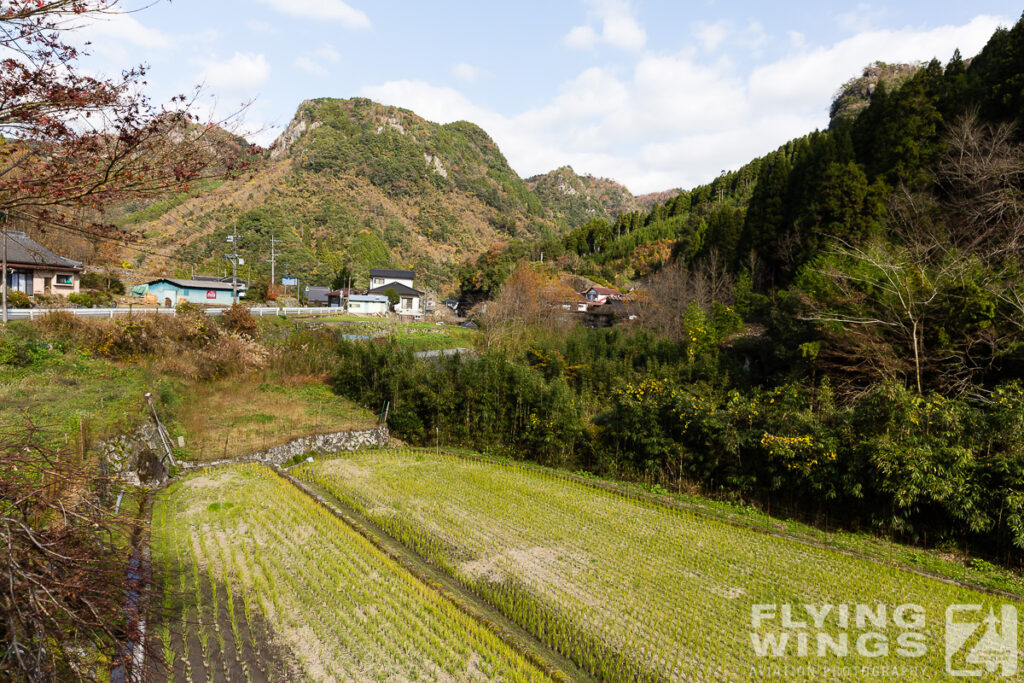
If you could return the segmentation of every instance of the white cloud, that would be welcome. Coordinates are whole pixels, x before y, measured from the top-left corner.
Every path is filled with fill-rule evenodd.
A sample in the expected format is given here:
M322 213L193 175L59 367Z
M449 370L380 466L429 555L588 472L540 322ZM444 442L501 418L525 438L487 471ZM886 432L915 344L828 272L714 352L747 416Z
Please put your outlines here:
M293 63L296 67L313 75L322 76L327 76L330 72L327 66L337 65L341 60L341 56L330 44L326 44L315 50L304 53L296 58Z
M604 44L628 51L636 51L642 49L646 43L646 34L633 15L633 9L627 0L585 0L589 7L587 19L587 23L573 28L567 33L563 40L566 46L577 49L588 49Z
M367 15L362 11L354 8L341 0L256 0L259 2L283 13L298 17L317 20L337 22L351 29L370 29L371 23Z
M113 12L108 14L89 15L83 22L75 37L75 41L90 42L87 51L117 63L127 65L140 61L138 48L142 48L162 50L174 47L174 41L161 31L145 26L132 16L122 12Z
M973 55L981 49L998 26L1006 22L1000 18L982 15L963 26L943 26L928 30L911 29L866 31L841 41L831 46L806 49L768 65L754 70L750 77L751 98L764 107L798 110L817 107L821 112L826 112L832 96L845 81L858 74L865 65L877 60L894 63L911 62L935 57L945 62L958 46L964 55Z
M247 28L252 32L267 35L272 35L278 33L278 28L269 22L261 20L248 20L246 23Z
M731 29L730 24L726 21L719 21L712 23L706 23L702 22L698 23L695 32L697 39L705 50L711 52L715 51L725 40Z
M252 97L254 90L268 81L270 74L270 67L265 57L261 54L236 52L231 58L225 61L208 61L203 64L202 80L208 88L217 93L241 94Z
M94 41L94 47L101 47L108 41L155 48L164 48L171 47L173 43L170 38L158 30L146 27L133 17L123 13L115 13L91 15L82 30L88 40Z
M476 82L483 73L479 67L465 63L460 63L452 66L452 75L460 80L470 83Z
M567 163L579 171L615 178L637 193L698 185L771 150L791 139L828 125L828 107L835 89L873 60L904 62L938 57L945 60L957 46L965 56L977 53L1002 20L983 15L962 26L864 32L831 45L810 47L803 36L789 35L790 54L770 64L741 73L732 61L689 51L668 54L644 53L636 57L632 70L625 72L606 67L590 67L565 82L545 103L510 116L477 105L456 89L437 87L421 81L393 81L362 89L361 94L384 103L408 107L430 120L445 122L462 119L476 123L493 136L515 170L523 176L542 173ZM763 29L754 23L724 39L756 51Z

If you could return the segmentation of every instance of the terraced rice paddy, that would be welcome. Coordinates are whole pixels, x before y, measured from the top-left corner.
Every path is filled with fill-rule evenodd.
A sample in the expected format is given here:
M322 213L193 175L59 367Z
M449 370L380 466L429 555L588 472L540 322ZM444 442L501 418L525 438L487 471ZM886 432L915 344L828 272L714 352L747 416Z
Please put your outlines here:
M268 468L255 465L235 465L206 470L180 480L158 495L154 509L152 534L153 560L164 595L151 629L171 668L168 676L175 681L231 680L402 681L549 681L544 672L435 590L428 587L317 503Z
M532 469L409 450L356 452L301 466L294 474L359 512L481 596L529 631L601 680L891 680L933 681L947 678L944 642L947 606L962 603L982 606L972 614L979 623L992 609L997 617L1004 599L845 554L614 494ZM980 665L963 661L979 643L985 628L978 628L953 655L952 662L977 671ZM782 638L787 637L781 656L761 655L754 644ZM1005 669L982 672L994 679ZM803 655L800 643L805 637L808 647Z

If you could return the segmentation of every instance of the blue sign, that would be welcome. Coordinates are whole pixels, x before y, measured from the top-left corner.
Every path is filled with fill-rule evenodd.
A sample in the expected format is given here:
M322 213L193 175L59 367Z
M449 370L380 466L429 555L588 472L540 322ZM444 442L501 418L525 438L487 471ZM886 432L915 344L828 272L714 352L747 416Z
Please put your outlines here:
M298 286L298 278L284 278L284 276L281 280L281 284L284 286Z

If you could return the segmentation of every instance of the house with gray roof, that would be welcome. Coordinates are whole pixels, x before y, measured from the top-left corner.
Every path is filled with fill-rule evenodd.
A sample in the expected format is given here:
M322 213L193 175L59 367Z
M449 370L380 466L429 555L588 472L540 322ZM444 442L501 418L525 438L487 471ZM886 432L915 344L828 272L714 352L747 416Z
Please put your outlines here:
M424 293L402 283L396 282L392 282L381 286L368 290L367 294L372 295L382 295L387 296L389 291L393 291L398 297L395 307L395 311L400 315L422 316L423 312L423 308L421 303Z
M82 263L60 256L27 236L24 232L8 231L6 235L8 270L6 274L6 284L10 290L19 291L31 296L36 295L66 295L79 292Z
M383 269L373 268L369 271L370 277L370 289L372 290L386 285L395 283L404 285L410 288L414 287L415 272L406 270Z

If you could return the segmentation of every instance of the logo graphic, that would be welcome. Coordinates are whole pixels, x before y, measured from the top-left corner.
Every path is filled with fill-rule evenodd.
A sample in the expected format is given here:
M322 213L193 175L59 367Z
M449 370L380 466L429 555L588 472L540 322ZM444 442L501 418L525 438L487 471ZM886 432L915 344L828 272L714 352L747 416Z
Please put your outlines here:
M990 607L985 617L982 605L950 605L946 611L946 670L949 675L959 677L979 677L984 673L993 674L997 672L1005 678L1017 673L1018 659L1018 620L1016 608L1011 605L1002 605L998 618L994 609Z

